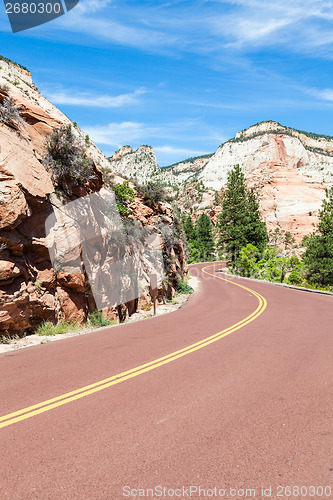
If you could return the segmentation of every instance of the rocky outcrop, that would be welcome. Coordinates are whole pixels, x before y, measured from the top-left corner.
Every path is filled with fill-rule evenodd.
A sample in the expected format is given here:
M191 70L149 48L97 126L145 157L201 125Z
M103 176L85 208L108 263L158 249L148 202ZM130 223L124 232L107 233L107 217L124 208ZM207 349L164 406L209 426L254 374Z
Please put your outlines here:
M199 179L207 186L218 190L226 184L227 176L229 172L235 164L240 164L248 178L267 165L275 165L280 168L291 169L308 178L309 183L316 181L326 184L333 184L333 140L313 134L308 134L284 127L274 122L265 122L236 134L236 138L224 143L213 156L199 175Z
M273 230L277 227L285 231L290 231L299 243L305 235L313 230L313 226L318 220L317 215L325 195L325 187L333 183L333 139L286 128L276 122L264 122L237 133L236 138L224 143L209 161L198 177L206 187L220 191L226 185L228 174L235 164L239 164L245 173L248 185L255 188L259 197L261 211L269 230Z
M71 271L52 264L49 252L49 243L44 224L48 217L69 201L56 192L50 173L43 167L46 139L54 129L64 125L71 125L75 136L84 145L94 178L82 183L73 192L73 199L100 191L103 185L102 172L110 171L110 163L92 142L85 139L85 134L41 95L34 85L29 72L7 61L1 61L0 78L0 335L10 335L33 331L36 326L44 320L64 320L82 322L86 319L88 312L94 310L96 306L83 264L78 270ZM152 209L144 205L137 195L131 206L131 217L141 227L145 226L160 234L159 224L167 223L173 228L173 217L171 207L167 205ZM173 267L168 267L170 287L166 292L172 294L179 275L187 273L184 250L177 234L170 244L164 244L163 251L166 262L170 258ZM147 276L141 299L109 309L105 314L120 321L149 300L149 280ZM1 112L1 107L8 97L19 112L19 119L8 120ZM80 244L72 250L80 259ZM113 182L122 183L123 179L115 176ZM148 153L143 149L140 154Z
M182 185L184 183L189 180L195 180L207 164L209 160L214 154L208 154L206 155L200 156L193 158L188 159L181 162L176 163L168 167L164 167L164 170L168 170L172 172L176 179L178 184Z
M168 169L162 169L158 166L156 157L153 148L142 144L135 152L130 146L125 146L118 150L114 154L110 159L111 170L119 174L136 181L140 184L145 184L149 181L153 181L158 182L166 186L174 186L177 184L177 180Z

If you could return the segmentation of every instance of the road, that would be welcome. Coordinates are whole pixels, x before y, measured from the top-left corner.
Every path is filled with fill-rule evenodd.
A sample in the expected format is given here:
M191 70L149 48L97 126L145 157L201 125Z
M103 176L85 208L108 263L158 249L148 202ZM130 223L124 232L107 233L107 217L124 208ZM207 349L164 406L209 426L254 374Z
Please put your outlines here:
M217 271L220 264L192 266L191 272L200 278L200 288L181 309L168 315L0 355L0 376L1 414L0 422L1 454L0 499L58 499L190 498L247 498L333 498L333 431L332 426L333 362L333 297L287 289L268 284L228 277Z

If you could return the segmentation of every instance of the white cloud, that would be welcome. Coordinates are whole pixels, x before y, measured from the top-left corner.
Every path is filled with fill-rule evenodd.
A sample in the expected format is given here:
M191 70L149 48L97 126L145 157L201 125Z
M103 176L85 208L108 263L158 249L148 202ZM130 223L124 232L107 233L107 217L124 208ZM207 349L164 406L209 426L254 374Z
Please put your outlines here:
M115 123L110 123L106 126L82 127L96 143L112 146L116 148L120 148L125 144L131 144L139 142L146 142L147 136L155 135L159 129L152 127L147 127L142 123L127 121L129 122Z
M306 89L306 92L316 97L325 101L328 101L333 102L333 89L327 88L325 89L320 90L318 89Z
M46 96L52 103L86 107L116 108L128 105L132 105L139 102L138 96L139 96L147 92L143 89L139 89L131 93L123 94L117 96L101 95L96 95L89 93L78 93L76 94L67 90L43 91Z
M333 89L326 89L318 92L319 97L323 98L324 100L331 101L333 102Z
M234 6L230 13L215 16L209 21L215 35L226 42L224 46L228 48L245 50L265 46L287 46L289 50L307 52L316 51L318 47L324 48L332 44L333 40L331 27L327 23L333 19L333 3L325 0L281 0L277 2L261 0L235 1L231 0L223 3L228 3ZM322 55L326 55L324 49Z
M95 17L89 13L77 14L74 8L71 12L59 19L58 24L64 29L69 31L88 35L94 38L103 39L120 45L138 48L149 52L153 52L170 49L170 47L176 47L180 45L180 37L154 29L143 27L137 25L133 26L120 22L115 19L109 20L108 16L104 19Z
M109 5L111 2L111 0L81 0L77 6L75 8L77 13L83 14L88 13L93 13L102 9Z
M160 153L181 154L188 155L189 157L193 157L210 153L210 152L199 150L186 149L182 148L177 148L172 146L168 146L166 145L164 146L154 146L154 148L155 152Z
M93 39L100 39L119 45L133 47L146 52L172 54L176 57L185 52L192 52L220 59L230 52L234 58L253 49L265 47L285 47L290 51L332 57L329 50L333 44L333 39L331 23L333 19L333 2L326 0L216 0L212 1L194 0L190 5L186 2L167 2L161 5L153 2L117 2L110 0L83 0L77 7L48 26L48 34L50 29L64 30Z
M81 127L92 139L96 144L111 146L116 149L118 149L126 144L136 147L142 144L149 144L153 145L157 152L165 154L178 154L192 156L203 154L207 147L207 144L215 143L219 144L225 141L226 137L218 131L196 121L188 121L169 123L165 123L158 126L149 126L143 123L130 121L125 121L120 123L114 122L104 126L83 126ZM185 148L177 146L181 137L181 143L185 142L192 146L194 143L195 149L192 147ZM197 140L193 142L199 127L201 131L200 140L200 145ZM172 142L175 145L163 145L164 141ZM202 144L204 149L196 149Z

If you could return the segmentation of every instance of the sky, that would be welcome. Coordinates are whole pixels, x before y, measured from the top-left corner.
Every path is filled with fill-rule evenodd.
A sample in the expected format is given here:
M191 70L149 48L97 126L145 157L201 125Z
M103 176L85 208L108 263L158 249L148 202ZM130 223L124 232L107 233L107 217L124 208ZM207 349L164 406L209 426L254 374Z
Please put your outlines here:
M80 0L78 5L62 17L40 26L13 35L2 2L0 8L0 54L25 66L31 71L33 80L43 95L83 129L108 157L126 143L136 149L142 144L153 146L160 167L191 157L213 152L238 131L265 120L274 120L293 128L333 136L333 70L333 0L169 0Z

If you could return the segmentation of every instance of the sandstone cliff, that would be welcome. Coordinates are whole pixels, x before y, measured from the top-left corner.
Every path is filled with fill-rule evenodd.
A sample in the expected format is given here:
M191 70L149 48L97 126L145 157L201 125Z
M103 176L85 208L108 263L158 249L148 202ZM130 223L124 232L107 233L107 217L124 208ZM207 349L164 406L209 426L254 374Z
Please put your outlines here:
M45 229L45 220L56 210L60 210L66 200L56 190L49 171L43 166L46 139L54 129L64 125L71 125L75 138L84 145L85 154L91 164L92 178L73 189L73 199L93 193L99 193L104 184L103 173L110 171L110 163L92 142L86 138L84 133L41 95L34 85L29 72L14 63L2 60L0 66L0 335L22 334L26 331L32 331L41 321L62 319L81 322L85 320L87 313L96 307L83 265L77 272L69 271L66 267L58 268L51 264ZM153 209L144 205L136 195L130 206L131 218L140 226L159 234L163 245L163 256L167 264L168 278L167 293L172 295L177 278L187 272L184 252L178 233L174 228L172 210L167 204L157 206ZM145 273L145 288L141 294L141 298L108 310L108 316L121 320L149 301L149 275ZM160 228L169 225L172 230L166 243ZM123 183L123 178L113 176L112 183ZM75 251L80 254L79 246Z
M214 154L208 154L206 155L200 156L188 159L174 164L164 168L163 170L170 171L175 177L177 182L181 185L185 183L186 181L198 176L198 175L204 168L207 164L209 160Z
M278 227L293 234L298 242L313 229L313 224L318 222L317 215L325 194L325 186L333 184L333 138L297 131L283 126L275 122L264 122L237 133L236 137L222 145L199 174L198 179L202 181L206 187L221 190L226 185L228 173L236 163L241 166L246 176L249 186L255 188L259 196L262 214L267 223L269 230Z
M120 175L123 175L136 181L140 184L145 184L149 181L153 181L158 182L166 186L174 186L177 184L177 180L169 170L162 169L158 166L156 157L153 148L142 144L135 152L130 146L125 146L115 152L113 156L109 159L112 171L116 172Z

